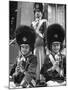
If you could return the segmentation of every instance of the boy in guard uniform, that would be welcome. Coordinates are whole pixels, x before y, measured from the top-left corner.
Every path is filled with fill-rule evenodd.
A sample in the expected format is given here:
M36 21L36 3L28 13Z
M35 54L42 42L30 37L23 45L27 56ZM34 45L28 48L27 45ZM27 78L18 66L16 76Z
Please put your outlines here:
M43 9L43 3L34 3L34 20L33 20L31 25L32 27L32 29L33 27L36 33L36 40L35 44L34 55L38 56L37 57L37 63L38 61L37 70L37 79L39 82L40 78L40 72L43 62L44 64L44 59L45 55L44 52L45 54L44 47L44 33L47 27L47 20L43 18L44 9L43 11L44 7ZM44 27L45 25L45 29Z
M61 85L65 84L66 70L66 57L65 56L61 54L62 46L63 48L64 34L64 29L62 28L63 27L58 24L52 24L54 25L50 25L47 29L47 39L48 49L50 50L50 54L46 56L43 67L42 67L41 71L41 75L44 76L47 83L47 86L52 86Z
M12 70L11 68L10 76L12 76L14 82L17 87L18 85L24 87L22 88L31 87L35 87L36 83L36 72L37 60L36 56L32 54L33 48L34 50L35 37L35 33L33 29L27 26L19 26L21 27L17 28L16 33L16 40L19 46L20 50L19 53L20 51L19 55L20 54L18 58L17 59L16 64L14 64Z

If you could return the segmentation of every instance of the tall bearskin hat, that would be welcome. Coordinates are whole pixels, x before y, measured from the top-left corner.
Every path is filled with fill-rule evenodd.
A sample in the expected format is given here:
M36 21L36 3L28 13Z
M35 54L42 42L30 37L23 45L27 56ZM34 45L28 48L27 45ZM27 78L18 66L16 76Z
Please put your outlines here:
M36 36L34 29L30 28L32 27L26 26L21 26L17 28L16 31L16 40L19 46L22 44L29 44L30 48L34 49L34 45Z
M34 14L36 11L40 11L43 12L43 4L41 3L34 3Z
M63 43L64 39L64 30L61 25L57 24L54 24L50 25L47 29L47 41L49 50L51 50L50 45L51 47L52 42L56 42L57 41Z

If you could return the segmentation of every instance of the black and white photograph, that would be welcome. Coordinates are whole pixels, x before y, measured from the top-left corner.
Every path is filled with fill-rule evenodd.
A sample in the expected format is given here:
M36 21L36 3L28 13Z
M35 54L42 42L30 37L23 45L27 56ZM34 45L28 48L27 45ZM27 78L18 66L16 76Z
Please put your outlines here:
M67 63L66 54L66 42L67 44L66 35L66 18L66 10L67 5L62 3L62 1L60 4L56 3L37 2L22 1L10 0L9 0L9 88L12 89L28 88L47 87L55 87L66 86L67 82L66 71L66 61Z

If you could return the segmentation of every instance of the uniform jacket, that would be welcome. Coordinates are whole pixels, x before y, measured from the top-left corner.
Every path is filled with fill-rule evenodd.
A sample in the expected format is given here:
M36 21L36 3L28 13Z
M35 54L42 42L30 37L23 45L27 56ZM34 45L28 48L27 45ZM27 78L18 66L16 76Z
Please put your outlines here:
M52 71L53 70L49 71L47 70L50 69L53 65L53 64L50 59L48 54L46 57L44 63L43 67L42 65L41 73L46 79L46 81L53 80L61 80L62 79L63 81L65 76L66 78L66 59L64 55L60 54L61 60L59 63L59 67L61 70L62 68L64 72L64 76L62 77L61 78L59 74L56 70ZM55 60L55 59L54 58L54 60Z
M24 71L24 73L22 73L20 72L17 76L16 78L15 76L14 82L17 83L21 83L22 79L25 78L29 83L33 78L35 81L36 77L36 72L37 60L36 56L35 56L31 54L32 55L27 56L25 61L22 61L22 68ZM11 70L10 74L12 77L14 72L15 74L15 70L17 66L17 62L16 64L14 64Z

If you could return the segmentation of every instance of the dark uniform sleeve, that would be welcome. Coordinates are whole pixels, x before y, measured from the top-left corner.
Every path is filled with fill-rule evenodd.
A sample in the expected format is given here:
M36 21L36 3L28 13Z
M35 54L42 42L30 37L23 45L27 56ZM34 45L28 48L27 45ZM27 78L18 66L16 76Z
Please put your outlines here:
M10 74L12 76L14 83L17 83L20 84L24 76L24 67L25 67L25 62L24 61L21 62L22 65L22 67L21 67L22 69L20 69L20 66L17 66L17 61L16 64L14 64L11 70ZM16 74L14 74L16 72L15 69L17 68L17 73ZM14 75L13 74L14 74Z
M46 56L44 63L41 69L41 72L40 72L44 77L44 74L48 71L46 70L50 67L49 64L49 58L50 57Z
M35 57L33 57L28 68L27 74L28 72L29 76L35 78L36 74L37 61L37 58ZM26 74L26 76L27 76L27 75Z
M52 63L51 63L49 58L48 55L47 55L44 62L43 66L42 66L40 74L41 73L45 78L45 79L49 80L49 74L47 70L52 67Z
M15 71L15 69L17 65L17 63L15 63L12 68L10 72L10 76L12 76Z
M29 65L28 69L25 74L24 79L25 80L23 84L23 86L25 82L30 83L31 83L31 81L36 79L36 73L37 61L37 56L36 58L35 56L31 58L31 61Z
M66 77L66 57L64 56L63 60L63 64L64 72L64 77Z

